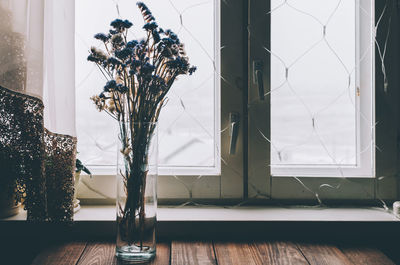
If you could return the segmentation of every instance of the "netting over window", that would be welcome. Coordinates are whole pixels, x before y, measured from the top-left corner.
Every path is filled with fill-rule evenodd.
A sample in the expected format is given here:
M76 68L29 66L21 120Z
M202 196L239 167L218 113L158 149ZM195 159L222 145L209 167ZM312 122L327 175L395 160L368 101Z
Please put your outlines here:
M372 188L354 181L354 177L375 177L375 151L380 151L375 141L376 124L380 122L375 120L375 60L380 62L383 79L382 87L387 91L389 84L385 67L385 57L391 26L391 11L394 3L387 1L381 13L375 14L375 3L371 1L313 1L277 0L271 2L271 9L265 13L270 19L271 27L270 46L263 45L263 49L271 58L271 88L265 95L271 98L271 133L257 128L260 135L271 147L271 171L273 176L285 176L298 182L298 189L307 194L313 194L319 204L323 204L324 196L331 197L333 193L348 192L350 186L354 188L354 194L361 192L365 198L380 201L386 209L384 201L380 199L378 187L380 181L388 177L377 177ZM273 198L274 182L272 177L270 192L262 191L250 182L249 186L255 193L257 197ZM331 177L324 180L314 180L301 178L306 176ZM383 32L386 38L382 40L377 38L377 31ZM250 31L254 25L250 25L249 35L258 33ZM382 19L386 21L385 25L381 26Z
M336 1L296 1L283 4L278 1L272 1L271 24L272 31L271 36L271 85L272 89L271 96L272 119L271 124L271 137L274 144L274 151L272 155L272 164L310 165L328 165L333 164L356 165L357 139L356 134L357 108L355 100L358 75L356 68L356 54L358 50L356 46L356 34L358 25L356 15L357 6L355 1L344 1L340 4Z
M374 113L375 61L380 61L385 91L390 88L385 67L385 60L388 37L382 41L375 38L379 30L389 37L392 4L389 0L380 13L376 14L373 1L322 0L273 0L260 18L254 19L258 23L270 22L270 45L259 43L265 57L271 57L270 65L264 66L264 71L269 71L270 80L265 80L265 100L271 102L271 117L270 132L250 122L250 126L257 126L258 137L271 146L270 163L262 164L266 175L253 177L261 182L270 183L269 191L252 182L251 167L248 186L252 197L274 199L270 192L275 189L269 173L297 181L298 189L314 196L318 204L322 205L326 194L339 193L352 185L368 199L382 201L375 187L388 176L377 176L374 187L366 189L351 177L375 178L374 153L378 148L375 143L375 131L376 123ZM222 129L219 131L219 89L237 90L243 80L220 73L219 54L228 50L242 52L244 42L238 41L223 43L216 49L219 31L230 30L226 26L220 29L219 7L228 15L238 5L234 0L202 0L194 1L174 0L162 1L145 1L161 26L172 28L186 45L191 62L199 67L199 71L194 78L178 80L169 95L169 102L163 111L160 126L160 166L177 167L213 167L219 160L235 181L243 176L229 160L227 152L223 152L218 139L230 138L229 118L222 115ZM77 65L78 117L79 150L82 157L90 165L112 165L115 160L116 133L112 130L105 131L103 120L91 105L88 98L105 83L93 66ZM103 2L99 8L108 12L94 12L91 21L79 23L95 1L94 0L77 2L78 25L82 25L77 31L77 59L84 61L93 34L104 30L115 16L132 19L135 26L143 24L135 13L134 2L124 0ZM161 185L182 187L181 192L176 192L169 197L186 199L190 204L200 198L224 198L224 181L202 173L183 176L172 171L171 177L160 181ZM254 30L257 25L252 24L247 26L250 42L257 42L255 35L268 33ZM323 176L331 178L310 184L303 180L303 176ZM249 111L260 103L260 98L249 98ZM140 27L136 27L135 37L140 34ZM237 65L243 64L243 60L236 60ZM387 21L382 28L381 20Z
M192 64L197 66L199 70L194 76L189 77L183 76L177 80L169 93L168 101L162 112L159 125L160 137L160 148L159 158L161 170L168 167L175 171L185 167L187 172L194 167L200 169L216 168L217 152L215 148L219 135L216 130L219 126L219 119L216 111L218 107L216 92L219 88L216 82L215 68L217 63L214 16L215 12L215 4L213 0L192 2L184 1L154 1L143 1L150 7L159 25L165 29L172 29L179 37L185 45ZM76 56L77 64L77 78L78 112L85 115L78 115L77 120L80 141L79 145L80 155L88 165L114 165L116 160L116 132L110 129L103 130L105 123L109 123L110 128L116 125L94 109L89 98L96 93L104 84L104 79L94 66L89 62L85 61L95 33L106 31L111 21L118 16L130 20L135 24L130 33L131 39L141 39L145 34L142 28L143 21L135 1L122 0L115 3L111 1L103 1L100 5L97 0L77 1L76 11L77 23L77 52ZM86 12L96 5L96 12L91 15L91 20L87 20ZM198 14L202 15L202 23L198 23Z

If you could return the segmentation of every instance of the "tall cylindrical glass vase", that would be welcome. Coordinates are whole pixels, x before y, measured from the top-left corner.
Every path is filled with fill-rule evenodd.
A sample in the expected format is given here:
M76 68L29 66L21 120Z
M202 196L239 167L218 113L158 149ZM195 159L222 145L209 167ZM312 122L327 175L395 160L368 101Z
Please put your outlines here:
M150 260L154 258L156 253L156 236L155 231L156 225L157 193L158 141L157 124L145 122L127 122L125 123L120 123L117 176L117 199L116 203L117 211L117 232L116 255L119 259L134 262L142 263Z

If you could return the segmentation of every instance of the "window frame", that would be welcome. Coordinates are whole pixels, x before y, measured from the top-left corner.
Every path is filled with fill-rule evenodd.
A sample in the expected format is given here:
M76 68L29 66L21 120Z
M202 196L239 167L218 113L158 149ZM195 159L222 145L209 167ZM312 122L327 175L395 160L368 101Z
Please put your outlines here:
M262 165L270 165L270 148L265 139L270 139L270 96L263 102L259 102L256 110L249 109L249 168L249 197L255 200L267 202L269 201L295 203L360 203L373 204L385 200L392 201L398 198L399 181L397 177L399 156L398 157L399 119L399 93L394 88L398 86L399 80L396 70L399 66L395 58L399 58L395 46L399 44L399 35L393 28L398 28L398 13L394 4L383 1L374 1L374 13L379 14L375 18L375 25L379 22L379 29L375 31L377 43L385 43L386 38L388 38L385 61L387 78L389 86L385 89L384 75L381 70L382 64L378 57L375 61L375 78L374 82L375 106L375 118L377 122L375 130L375 139L377 148L375 152L375 176L371 178L349 176L345 178L332 177L304 176L295 177L281 176L272 177L269 167L267 177ZM270 1L263 3L254 0L250 0L250 24L255 23L251 27L254 32L270 32L269 28L262 25L270 25L270 16L264 17L265 23L260 23L260 18L270 6ZM264 43L265 47L270 47L270 36L250 41L250 61L262 57L269 66L270 56L263 51L259 44ZM253 83L249 81L249 102L253 103L258 89ZM270 88L270 80L269 71L264 71L264 79L269 90ZM267 110L261 118L259 109ZM261 38L260 34L253 34L253 38ZM375 45L375 55L381 53ZM252 158L253 153L258 157L259 162ZM261 136L260 131L268 133ZM262 124L260 129L260 121L264 121ZM253 118L256 112L257 117ZM384 14L381 18L382 11Z
M208 200L215 201L223 199L229 199L240 200L243 196L243 141L244 137L242 121L239 121L239 129L236 147L236 151L234 155L229 154L230 142L229 132L230 122L230 113L237 113L242 119L244 106L242 99L245 89L245 74L243 62L246 58L245 51L242 47L244 34L235 34L238 32L243 33L245 26L241 19L244 15L242 11L245 1L234 1L228 5L223 1L213 0L216 12L215 21L216 28L215 33L216 74L215 83L216 91L215 95L216 101L214 106L221 106L214 111L220 111L216 118L216 129L221 135L220 139L216 139L217 147L215 151L222 154L216 154L216 167L211 169L200 168L199 175L192 175L191 169L179 168L174 172L169 168L162 169L158 178L158 197L160 203L178 203L197 200ZM109 166L97 166L93 169L94 177L82 176L83 185L78 189L81 201L91 204L95 203L110 203L114 201L115 195L115 178L112 173L115 169ZM231 46L230 43L234 43L238 46ZM221 131L221 128L228 128L225 130Z
M356 53L357 61L355 89L360 90L360 95L355 96L356 112L356 124L357 128L356 135L356 148L357 152L356 157L356 165L329 165L325 166L317 165L289 165L281 164L271 165L271 174L276 177L285 177L294 175L304 177L340 177L347 176L351 178L374 178L375 172L375 152L371 149L375 142L375 132L373 124L375 124L374 114L375 98L373 94L373 84L375 79L374 66L375 51L374 34L375 25L370 18L364 15L359 14L363 12L375 18L374 0L361 1L355 0L356 10L355 18L356 20Z

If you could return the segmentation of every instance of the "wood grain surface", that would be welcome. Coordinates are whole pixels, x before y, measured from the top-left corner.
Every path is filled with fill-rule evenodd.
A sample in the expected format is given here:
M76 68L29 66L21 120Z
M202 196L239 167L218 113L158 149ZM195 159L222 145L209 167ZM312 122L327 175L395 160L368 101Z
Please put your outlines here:
M262 261L259 254L252 248L250 244L246 243L241 243L225 242L223 243L215 243L214 248L215 246L215 252L218 263L218 265L235 265L239 264L252 265L263 265Z
M91 243L88 243L86 248L84 252L79 260L77 264L80 265L112 265L117 264L115 256L115 245L114 243L106 242L101 242L97 243L93 242L89 242Z
M149 264L152 265L166 265L170 264L170 256L171 252L170 243L160 242L162 243L157 243L156 258Z
M186 265L190 264L197 265L217 265L216 261L212 242L192 242L172 241L171 246L171 265Z
M373 265L394 265L396 264L385 255L385 254L378 250L374 248L366 247L341 247L342 252L347 256L349 260L353 262L354 264Z
M44 249L33 261L32 265L55 265L53 264L62 265L75 265L79 260L81 256L84 251L87 244L86 242L73 242L71 243L62 243L49 246Z
M170 242L157 242L157 257L147 265L271 265L287 265L291 264L300 265L346 265L350 264L375 265L394 265L395 263L376 247L346 246L338 246L334 244L316 243L298 243L278 241L274 242L203 242L181 241L174 241ZM124 264L115 259L115 242L70 242L48 245L33 261L32 265L119 265Z
M301 265L307 265L309 264L305 258L299 250L296 245L291 242L262 242L260 243L252 243L251 246L254 252L258 253L259 256L263 264L280 265L288 265L292 264Z
M297 244L297 246L309 263L311 265L348 265L353 264L342 251L333 245L321 244L312 244L306 243L308 244Z

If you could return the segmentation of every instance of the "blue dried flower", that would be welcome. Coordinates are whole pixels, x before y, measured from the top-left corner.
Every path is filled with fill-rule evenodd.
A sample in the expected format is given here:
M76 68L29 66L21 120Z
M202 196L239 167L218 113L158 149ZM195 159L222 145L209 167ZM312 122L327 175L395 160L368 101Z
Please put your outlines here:
M189 69L189 65L187 61L188 60L183 57L178 57L174 60L172 60L167 63L171 68L179 70L180 73L187 73Z
M94 38L100 40L104 42L107 42L109 40L110 36L103 33L99 33L95 35Z
M115 51L115 56L120 59L123 60L124 60L133 54L133 49L128 47L126 48L125 48L119 51L120 50Z
M151 12L147 6L142 2L138 2L137 5L139 8L145 21L147 22L151 22L155 20L155 18L153 17Z
M119 33L121 32L117 31L111 29L110 31L109 29L109 33L112 35L114 35Z
M138 41L134 40L130 41L125 45L129 48L134 48L138 43Z
M160 36L160 34L155 30L153 30L152 33L153 39L155 43L159 43L161 39Z
M165 43L165 46L170 47L174 44L175 44L173 40L170 38L163 38L162 41L164 45Z
M122 25L123 25L124 28L127 29L131 28L133 25L133 23L128 20L124 20Z
M118 59L114 57L109 57L111 58L108 58L107 62L109 65L118 66L122 64L122 62L118 60Z
M92 55L89 55L87 58L87 60L93 62L97 63L99 60L99 59Z
M146 23L143 27L143 29L150 31L151 31L155 30L158 26L156 22L149 22L151 23Z
M115 89L117 92L124 93L128 92L128 87L125 86L121 84L118 84Z
M168 58L172 56L172 52L170 48L163 42L159 44L157 48L161 55L164 57Z
M150 74L155 70L155 66L147 62L146 63L142 65L141 70L141 74L146 75Z
M111 25L114 29L119 30L128 29L133 26L133 23L132 23L128 20L115 19L115 20L111 22L110 27Z
M171 39L175 41L178 41L178 37L175 33L171 33L170 36Z
M140 66L141 65L141 61L134 59L133 59L131 63L131 68L136 68Z
M117 84L115 80L111 80L107 82L105 88L104 86L104 91L107 92L108 92L113 89L115 89Z
M145 10L149 11L148 7L142 2L137 2L137 6L142 10Z
M189 72L188 70L190 76L191 75L197 70L197 67L195 66L191 66L193 67L189 68Z
M122 27L123 22L124 21L120 19L116 19L110 23L110 27L111 25L113 28L118 29Z

